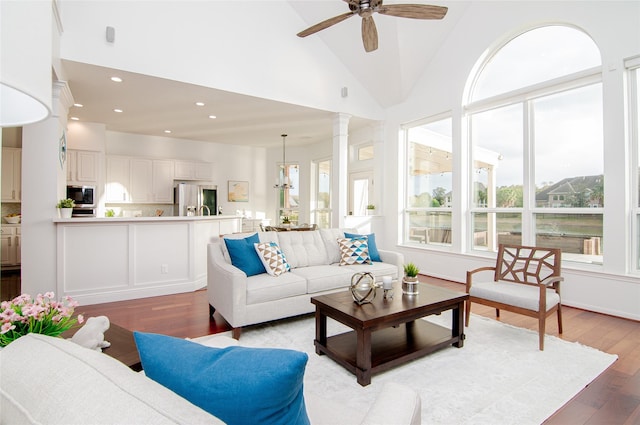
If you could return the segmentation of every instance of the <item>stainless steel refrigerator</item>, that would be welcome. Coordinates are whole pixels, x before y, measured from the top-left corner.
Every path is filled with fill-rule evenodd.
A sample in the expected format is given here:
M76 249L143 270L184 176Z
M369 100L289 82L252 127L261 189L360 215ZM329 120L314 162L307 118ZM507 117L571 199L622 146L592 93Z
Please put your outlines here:
M217 198L217 186L213 185L208 185L185 182L178 182L174 188L174 216L182 216L217 215L218 211Z

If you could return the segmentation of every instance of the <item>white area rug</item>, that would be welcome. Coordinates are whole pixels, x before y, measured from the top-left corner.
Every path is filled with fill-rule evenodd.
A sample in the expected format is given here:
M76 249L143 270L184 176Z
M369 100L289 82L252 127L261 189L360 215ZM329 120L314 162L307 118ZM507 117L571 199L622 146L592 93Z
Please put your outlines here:
M361 387L354 376L326 356L318 356L313 345L315 321L311 316L285 320L247 328L239 341L244 346L290 348L308 353L309 360L305 374L305 391L312 391L328 399L346 403L356 410L370 405L386 381L403 383L417 390L422 397L422 423L426 425L437 424L540 424L573 397L615 361L617 357L580 344L567 342L552 336L545 336L545 352L538 351L538 333L472 314L470 325L465 331L467 337L462 348L449 347L388 371L373 375L372 382L368 387ZM334 335L349 329L328 318L328 335ZM450 316L444 314L428 319L445 326L450 324Z

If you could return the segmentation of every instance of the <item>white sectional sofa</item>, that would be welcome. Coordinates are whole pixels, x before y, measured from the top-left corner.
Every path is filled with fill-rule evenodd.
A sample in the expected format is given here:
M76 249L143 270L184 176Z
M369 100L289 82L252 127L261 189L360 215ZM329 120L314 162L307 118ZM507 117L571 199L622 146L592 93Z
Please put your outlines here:
M370 264L340 265L340 252L337 239L345 237L345 232L357 234L354 229L337 229L333 228L310 231L270 232L257 232L260 242L277 242L291 268L290 272L275 277L265 273L250 276L232 264L224 239L242 239L256 233L247 233L227 235L208 246L208 283L207 288L211 315L217 310L234 329L234 337L239 337L241 327L303 314L313 312L314 308L310 301L310 297L338 291L347 290L355 273L367 271L373 273L378 282L385 276L391 276L395 279L402 276L404 259L401 253L378 249L382 262L374 261Z
M122 363L103 353L82 347L69 340L36 334L27 334L0 351L0 423L7 425L48 424L140 425L145 424L224 424L221 420L144 375L133 371ZM397 424L420 425L421 401L416 391L402 384L387 383L370 405L354 411L305 390L306 409L311 424ZM225 336L211 336L202 344L222 348L234 341Z

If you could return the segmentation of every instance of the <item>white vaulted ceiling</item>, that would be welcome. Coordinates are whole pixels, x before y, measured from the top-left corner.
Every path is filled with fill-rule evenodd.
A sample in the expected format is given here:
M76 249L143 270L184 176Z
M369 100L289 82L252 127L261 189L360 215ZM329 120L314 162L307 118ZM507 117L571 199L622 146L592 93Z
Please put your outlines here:
M109 131L125 132L212 142L270 147L279 145L281 132L288 132L291 136L288 140L293 146L331 140L332 134L332 120L335 112L343 111L301 106L272 98L251 96L231 90L223 90L213 87L182 82L141 73L132 72L63 57L64 79L68 81L75 101L84 104L83 108L72 108L69 114L83 121L104 123ZM433 57L466 10L470 2L435 1L386 1L385 4L419 3L446 6L450 9L442 21L408 19L374 14L379 36L379 49L366 54L361 41L361 19L358 15L306 38L298 39L295 34L313 24L348 11L348 4L340 0L286 1L297 17L284 34L303 48L328 50L377 104L377 108L388 108L405 100ZM372 121L354 116L350 122L350 129L359 129ZM193 26L195 21L179 21L176 16L175 28ZM112 83L109 79L113 74L123 78L123 83ZM124 38L116 29L116 45ZM251 37L267 36L257 30ZM114 108L121 108L124 113L113 113ZM195 101L202 101L206 106L196 106ZM215 115L217 119L208 119L209 114ZM74 0L61 0L63 5ZM237 17L229 14L229 20ZM293 62L297 58L286 58ZM246 6L247 2L237 2Z

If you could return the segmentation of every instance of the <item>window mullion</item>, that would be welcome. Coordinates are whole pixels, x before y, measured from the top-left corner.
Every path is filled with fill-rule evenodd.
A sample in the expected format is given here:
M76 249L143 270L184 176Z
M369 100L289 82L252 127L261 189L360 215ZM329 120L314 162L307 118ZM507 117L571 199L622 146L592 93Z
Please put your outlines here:
M535 236L533 210L535 206L535 197L536 193L534 173L535 167L535 152L534 148L535 132L533 123L535 122L534 118L534 109L531 100L523 102L523 186L524 187L522 222L522 243L526 245L535 245Z

